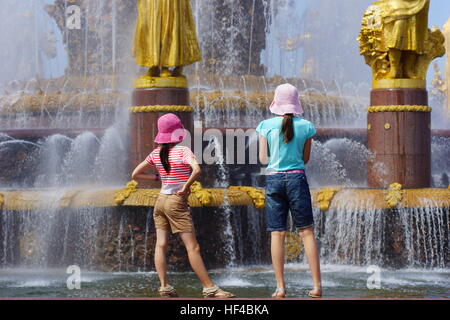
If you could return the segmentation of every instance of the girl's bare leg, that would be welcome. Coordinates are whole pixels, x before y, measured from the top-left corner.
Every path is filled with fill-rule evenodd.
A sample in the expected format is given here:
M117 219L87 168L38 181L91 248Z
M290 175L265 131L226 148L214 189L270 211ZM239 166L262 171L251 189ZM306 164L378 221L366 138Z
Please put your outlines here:
M322 292L321 287L321 281L320 264L317 245L314 236L314 231L312 226L307 228L299 230L303 243L305 251L306 256L309 264L312 276L314 288L310 293L317 295L321 295Z
M284 247L286 231L272 231L271 234L271 250L272 262L275 274L277 286L277 289L282 289L282 292L278 292L278 295L283 296L285 295L285 285L284 274L285 252Z
M167 270L166 255L168 244L169 230L156 229L156 233L157 237L155 251L154 259L155 263L155 267L162 287L166 287L168 285L167 276Z
M205 267L200 251L200 247L198 243L194 232L185 232L179 234L187 250L189 261L192 268L196 274L202 284L204 288L210 288L214 286L214 284L211 280Z

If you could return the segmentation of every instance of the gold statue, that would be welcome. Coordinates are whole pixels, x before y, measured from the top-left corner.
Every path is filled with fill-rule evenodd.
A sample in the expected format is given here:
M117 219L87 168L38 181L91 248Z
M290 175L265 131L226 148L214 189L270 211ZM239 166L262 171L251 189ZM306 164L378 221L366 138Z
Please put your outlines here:
M381 0L375 2L365 11L360 34L358 38L360 45L360 53L365 56L366 63L372 67L374 80L393 79L412 79L425 80L428 67L432 60L445 54L444 35L436 28L428 30L428 15L430 0Z
M196 33L194 20L189 0L138 0L138 17L136 25L133 46L133 55L138 65L144 66L150 68L146 77L181 77L182 73L183 67L195 62L201 60L201 56Z

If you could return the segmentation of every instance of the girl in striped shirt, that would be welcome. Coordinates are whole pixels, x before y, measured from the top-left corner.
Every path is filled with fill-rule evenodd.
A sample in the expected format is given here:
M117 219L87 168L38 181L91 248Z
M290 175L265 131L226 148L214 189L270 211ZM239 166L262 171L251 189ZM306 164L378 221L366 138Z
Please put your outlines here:
M211 281L204 265L200 252L200 248L196 239L192 216L187 202L191 186L199 177L201 173L200 167L192 151L188 147L176 145L186 137L186 132L179 118L173 114L166 114L158 119L158 133L154 141L160 145L152 151L144 161L136 167L132 174L132 178L138 180L162 180L162 186L161 191L156 201L153 214L157 237L155 251L155 266L161 285L158 291L162 297L177 297L178 295L173 287L169 285L167 275L166 252L167 254L169 232L178 233L186 247L190 264L203 286L203 297L208 298L232 298L233 294L222 290ZM143 173L151 166L157 167L158 175Z

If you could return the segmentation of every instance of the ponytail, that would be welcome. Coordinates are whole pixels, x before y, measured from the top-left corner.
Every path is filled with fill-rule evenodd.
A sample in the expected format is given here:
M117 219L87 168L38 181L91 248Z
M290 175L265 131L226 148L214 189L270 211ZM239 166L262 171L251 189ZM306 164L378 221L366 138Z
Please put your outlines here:
M293 118L293 114L285 114L284 117L282 124L282 134L284 135L283 140L283 142L287 144L288 143L293 139L294 135Z
M167 174L171 173L170 172L169 153L171 145L166 143L161 145L160 154L160 159L163 166Z

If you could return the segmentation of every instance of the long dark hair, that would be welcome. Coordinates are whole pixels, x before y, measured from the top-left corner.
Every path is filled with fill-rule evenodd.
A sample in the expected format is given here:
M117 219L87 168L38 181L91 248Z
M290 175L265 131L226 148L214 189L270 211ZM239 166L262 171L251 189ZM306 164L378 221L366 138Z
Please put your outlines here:
M293 114L285 114L284 117L282 124L282 134L284 135L283 140L283 142L287 144L288 143L293 139L294 135L293 118Z
M170 171L169 154L170 149L174 144L169 143L165 143L160 145L160 159L163 166L167 174L168 173L169 175Z

